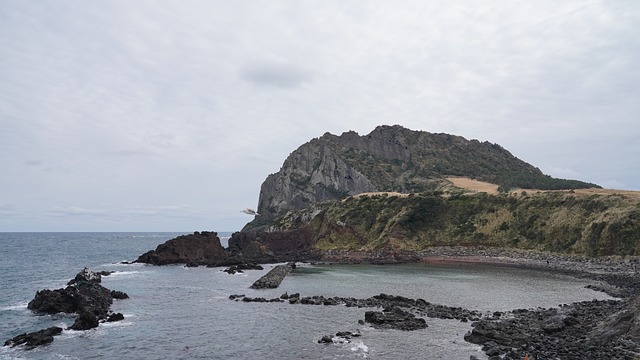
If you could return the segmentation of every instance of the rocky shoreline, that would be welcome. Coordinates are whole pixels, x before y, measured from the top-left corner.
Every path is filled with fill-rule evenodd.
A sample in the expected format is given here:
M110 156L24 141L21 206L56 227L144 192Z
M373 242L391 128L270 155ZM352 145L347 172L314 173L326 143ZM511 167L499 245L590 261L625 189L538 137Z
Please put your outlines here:
M581 278L592 279L595 283L587 288L607 293L618 300L576 302L556 308L516 309L511 311L481 314L474 311L429 303L422 299L408 299L403 297L383 294L369 299L337 298L327 298L320 296L284 295L276 299L250 298L234 294L230 299L247 302L284 302L307 305L377 307L383 310L365 313L365 321L373 326L404 330L420 329L415 322L421 316L472 322L473 329L464 337L466 341L481 345L489 359L523 359L527 354L530 359L640 359L640 277L638 273L639 263L637 258L603 258L593 259L529 251L460 247L440 247L417 253L384 253L327 252L319 263L328 264L389 264L422 262L436 264L482 264L536 269ZM349 341L349 337L327 335L317 341L326 344L332 339L337 342Z

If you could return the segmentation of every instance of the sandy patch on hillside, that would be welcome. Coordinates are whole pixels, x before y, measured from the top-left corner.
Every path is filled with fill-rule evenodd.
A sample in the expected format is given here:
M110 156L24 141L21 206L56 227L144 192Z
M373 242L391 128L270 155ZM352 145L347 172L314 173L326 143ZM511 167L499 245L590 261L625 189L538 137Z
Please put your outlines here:
M450 177L446 178L454 186L472 192L484 192L490 194L498 194L498 185L464 177ZM579 196L600 195L612 195L616 194L630 198L640 200L640 191L607 189L591 188L586 189L566 190L551 190L552 191L561 191ZM409 196L409 194L396 192L368 192L359 194L352 196L355 198L366 196L383 196L381 195L404 197ZM529 195L544 192L548 192L549 190L527 189L514 189L508 192L512 195L520 195L524 192Z
M491 194L497 194L498 185L462 177L450 177L446 179L454 184L454 186L467 190L475 192L485 192ZM613 195L615 194L634 199L640 199L640 191L591 188L586 189L566 190L552 190L555 191L561 191L574 194L578 196L601 195ZM533 194L542 192L546 192L549 190L525 189L514 189L509 192L511 194L520 194L524 191L528 194Z
M464 189L476 192L485 192L491 194L498 194L498 185L486 182L476 180L464 177L450 177L446 179L454 184L454 186Z

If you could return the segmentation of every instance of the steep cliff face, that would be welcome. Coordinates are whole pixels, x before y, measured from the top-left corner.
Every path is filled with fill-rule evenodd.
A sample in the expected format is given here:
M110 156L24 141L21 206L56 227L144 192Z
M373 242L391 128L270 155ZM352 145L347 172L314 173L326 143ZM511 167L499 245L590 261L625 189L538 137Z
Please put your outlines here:
M260 188L258 211L261 215L248 225L244 230L266 228L275 219L290 210L304 209L315 203L339 199L365 192L386 191L405 193L415 193L438 190L447 185L445 176L464 176L497 184L503 189L513 188L564 189L592 187L596 185L573 180L555 179L545 175L537 168L517 158L498 145L446 134L434 134L422 131L414 131L395 125L378 127L369 134L361 136L351 130L338 136L328 133L301 146L290 155L277 173L269 175Z
M334 150L332 142L322 139L315 139L299 148L288 157L278 173L269 175L261 187L258 209L258 213L267 218L272 218L288 210L305 208L314 203L339 199L349 195L353 195L365 192L376 191L376 189L368 178L353 167L346 164Z

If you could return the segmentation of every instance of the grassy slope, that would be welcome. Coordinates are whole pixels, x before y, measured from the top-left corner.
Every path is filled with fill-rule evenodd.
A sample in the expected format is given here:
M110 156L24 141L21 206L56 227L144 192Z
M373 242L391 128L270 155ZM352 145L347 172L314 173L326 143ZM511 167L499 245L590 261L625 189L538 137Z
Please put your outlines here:
M432 193L412 194L408 196L379 195L355 197L323 205L323 209L308 225L316 236L316 247L320 249L373 250L385 247L406 250L419 250L430 246L447 245L461 245L494 246L580 254L591 256L614 255L640 255L640 202L637 198L621 195L579 195L569 192L546 192L534 194L490 195L485 193L445 195ZM301 223L295 215L279 222L280 229L300 227Z

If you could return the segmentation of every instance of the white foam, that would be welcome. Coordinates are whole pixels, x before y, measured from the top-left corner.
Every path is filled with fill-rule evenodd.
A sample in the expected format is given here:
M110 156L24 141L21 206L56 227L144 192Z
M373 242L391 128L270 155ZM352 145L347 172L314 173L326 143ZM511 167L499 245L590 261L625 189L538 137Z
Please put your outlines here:
M73 360L80 360L80 358L71 356L70 355L62 354L57 354L53 355L58 359Z
M22 311L27 310L28 301L23 303L20 303L16 305L12 305L8 306L0 307L0 311Z
M122 260L121 262L113 263L106 263L101 265L101 267L105 267L105 268L117 266L115 267L138 267L147 265L148 264L140 263L129 263L129 260ZM127 262L128 263L123 263L123 262Z
M105 322L100 324L100 326L102 326L106 328L117 327L125 327L134 325L134 322L130 321L126 321L126 319L129 317L125 317L125 320L117 321L113 322Z
M352 345L351 350L355 352L360 351L367 353L369 351L369 347L365 345L362 341L355 341L357 342L353 342Z
M23 349L20 347L15 347L4 346L0 347L0 359L3 360L16 360L20 359L21 360L26 358L19 356L22 352Z
M134 275L140 274L143 272L141 271L116 271L107 276L104 276L103 279L113 278L124 277L130 277Z

